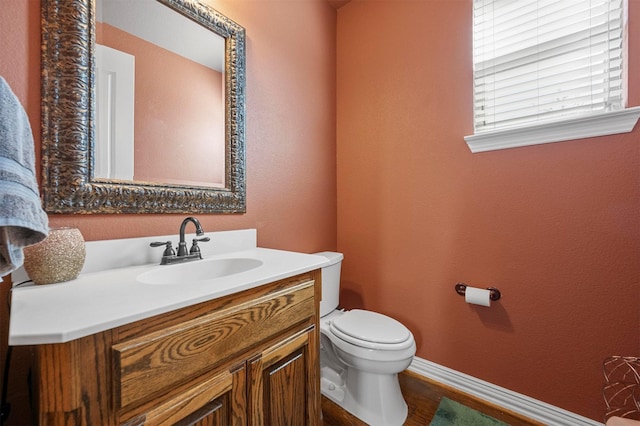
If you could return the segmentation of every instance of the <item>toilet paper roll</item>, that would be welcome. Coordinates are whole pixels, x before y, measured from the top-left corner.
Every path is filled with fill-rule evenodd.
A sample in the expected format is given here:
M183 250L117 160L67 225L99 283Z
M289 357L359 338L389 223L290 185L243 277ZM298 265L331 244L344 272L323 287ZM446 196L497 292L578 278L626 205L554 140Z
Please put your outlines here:
M490 307L491 303L490 294L491 294L490 290L477 288L473 287L467 286L465 292L465 299L466 303Z

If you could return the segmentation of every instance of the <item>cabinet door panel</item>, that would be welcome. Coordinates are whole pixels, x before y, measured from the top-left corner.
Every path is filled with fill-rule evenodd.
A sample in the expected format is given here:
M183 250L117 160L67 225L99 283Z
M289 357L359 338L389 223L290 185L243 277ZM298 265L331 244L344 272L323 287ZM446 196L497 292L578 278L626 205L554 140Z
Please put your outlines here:
M264 399L266 403L265 408L269 410L265 414L266 424L298 425L302 426L306 425L306 385L305 362L304 353L300 350L264 372L269 377L264 382Z
M249 425L314 425L319 424L320 414L318 401L319 395L319 376L317 360L317 348L315 327L310 327L267 349L258 356L249 361L250 381L249 400L250 414Z

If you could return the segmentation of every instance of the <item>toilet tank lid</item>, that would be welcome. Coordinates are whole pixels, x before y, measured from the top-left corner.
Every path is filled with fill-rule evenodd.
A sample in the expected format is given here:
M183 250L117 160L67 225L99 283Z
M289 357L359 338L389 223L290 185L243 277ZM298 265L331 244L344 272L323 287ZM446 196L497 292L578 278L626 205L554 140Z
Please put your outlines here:
M329 261L330 262L328 266L334 265L335 264L343 260L344 257L342 253L336 252L325 251L325 252L314 253L314 254L326 257Z

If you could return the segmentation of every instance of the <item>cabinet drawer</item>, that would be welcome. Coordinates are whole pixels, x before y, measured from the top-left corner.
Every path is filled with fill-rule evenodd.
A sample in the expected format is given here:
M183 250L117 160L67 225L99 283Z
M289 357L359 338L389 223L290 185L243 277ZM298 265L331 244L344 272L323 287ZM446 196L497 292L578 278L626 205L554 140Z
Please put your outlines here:
M117 344L113 346L115 393L115 400L119 409L156 396L213 368L218 364L280 333L284 330L315 316L314 281L309 280L228 308L222 309L180 324Z

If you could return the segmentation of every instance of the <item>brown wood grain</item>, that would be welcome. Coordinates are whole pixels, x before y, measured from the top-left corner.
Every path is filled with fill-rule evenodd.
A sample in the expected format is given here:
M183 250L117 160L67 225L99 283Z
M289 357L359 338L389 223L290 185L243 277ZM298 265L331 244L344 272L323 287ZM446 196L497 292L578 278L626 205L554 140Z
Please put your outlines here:
M274 282L245 291L225 296L166 313L161 315L137 321L117 328L119 341L124 341L166 329L200 317L227 310L235 306L251 303L255 300L279 293L286 289L308 281L317 281L318 273L310 272Z
M265 397L268 401L268 405L269 409L266 414L266 418L267 424L278 424L296 426L305 426L306 422L306 412L305 408L306 404L306 377L304 369L305 360L302 351L296 351L272 368L266 371L268 378L266 381L269 385L265 389Z
M118 406L124 407L137 401L144 397L145 393L155 393L181 383L208 369L213 365L249 348L314 315L313 295L314 297L313 281L307 281L271 294L174 326L114 346L114 361L116 365L116 381L120 386Z
M111 406L111 380L110 347L112 340L112 333L108 331L62 344L41 345L36 347L36 358L37 362L36 377L37 385L40 390L38 396L39 424L113 424L116 414L108 408Z
M405 371L399 374L400 385L409 410L404 426L417 426L428 425L433 418L442 397L446 397L500 420L512 426L542 426L543 424L477 398L409 371ZM366 426L366 424L344 410L326 397L322 397L323 426Z
M223 371L193 386L173 399L168 399L157 405L146 413L146 424L163 425L172 425L180 421L185 418L189 418L190 414L200 411L200 407L206 407L207 416L209 411L217 411L223 406L222 402L218 401L210 407L207 405L212 401L216 400L221 397L226 393L231 391L233 382L231 373L227 371Z
M257 356L249 360L250 378L249 404L250 408L250 424L261 425L315 425L319 424L320 418L319 401L313 400L319 396L316 389L319 385L317 357L315 351L317 347L317 333L314 325L267 349Z
M241 426L249 424L270 424L270 418L290 424L318 425L320 417L317 315L320 271L313 271L236 294L188 307L62 344L36 346L39 423L45 425L124 425L128 426L174 424ZM266 420L261 413L270 413Z

